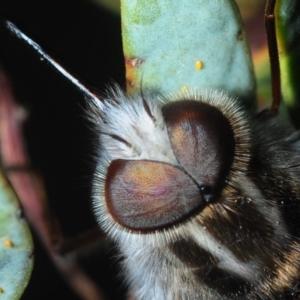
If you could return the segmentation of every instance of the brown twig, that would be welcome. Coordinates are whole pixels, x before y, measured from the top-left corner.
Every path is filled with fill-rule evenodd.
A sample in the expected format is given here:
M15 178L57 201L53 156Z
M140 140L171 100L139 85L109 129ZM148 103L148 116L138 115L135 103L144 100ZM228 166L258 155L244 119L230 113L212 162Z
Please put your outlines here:
M98 230L94 231L92 235L88 235L67 241L63 235L58 221L49 206L45 192L44 185L42 180L38 173L30 169L30 162L26 152L22 136L21 125L25 115L24 111L16 105L11 90L7 77L0 70L0 149L2 165L7 170L6 174L11 182L22 204L27 219L38 235L56 266L69 284L83 299L92 300L102 300L106 299L102 291L87 275L76 261L76 255L72 255L88 241L90 243L100 239L104 235Z
M273 98L272 104L271 111L277 114L280 105L281 95L281 88L280 69L278 52L278 48L276 35L275 18L274 12L276 0L268 0L266 5L265 12L265 27L267 36L267 40L269 52L271 71L272 94Z

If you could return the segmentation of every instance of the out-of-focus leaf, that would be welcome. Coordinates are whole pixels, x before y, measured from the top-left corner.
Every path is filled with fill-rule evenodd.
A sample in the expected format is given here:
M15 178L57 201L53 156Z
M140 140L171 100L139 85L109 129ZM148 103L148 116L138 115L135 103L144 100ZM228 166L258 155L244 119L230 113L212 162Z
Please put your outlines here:
M27 224L24 218L22 218L21 209L16 195L11 186L4 176L0 170L0 300L10 300L19 299L28 283L33 266L33 245L31 235Z
M246 21L252 18L257 14L257 10L258 11L265 7L266 1L267 0L236 0L236 2L239 7L243 20Z
M239 97L248 105L255 99L255 82L251 59L237 6L234 0L219 1L195 0L184 1L132 0L121 0L123 43L126 67L127 91L133 93L146 88L164 93L177 91L189 87L215 88L225 90L232 95Z
M299 116L300 112L300 80L299 76L300 56L300 1L290 0L277 0L275 13L276 17L276 25L281 72L281 82L283 98L289 110L292 120L297 127L300 127L300 120Z
M255 53L254 58L253 56L254 67L257 83L257 103L260 110L271 107L272 103L271 79L270 74L270 63L268 49L266 44L266 47L262 48L261 51ZM282 120L284 120L287 122L292 122L290 117L286 106L284 102L282 102L279 109L279 114Z
M267 45L263 49L262 47L261 51L257 51L254 56L253 58L254 66L255 73L257 81L257 91L258 107L263 108L270 107L272 100L271 84L270 73L270 66L269 55Z
M120 13L120 0L92 0L98 4L107 8L115 13Z

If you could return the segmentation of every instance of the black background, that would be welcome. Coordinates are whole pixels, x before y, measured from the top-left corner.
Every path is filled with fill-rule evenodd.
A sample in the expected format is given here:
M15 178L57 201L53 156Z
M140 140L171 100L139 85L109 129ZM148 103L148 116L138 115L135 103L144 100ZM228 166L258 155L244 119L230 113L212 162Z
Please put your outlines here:
M90 184L94 167L93 150L94 136L84 115L85 99L77 89L61 75L44 61L40 61L40 56L23 42L12 36L4 27L3 20L8 18L71 71L79 76L91 87L103 92L108 84L114 81L124 87L124 63L121 45L121 32L119 16L101 8L92 2L81 0L53 0L49 1L31 0L0 0L0 63L11 81L15 97L30 113L24 128L24 133L33 166L40 171L45 181L48 198L60 221L66 236L74 236L94 227L96 223L92 212L90 198ZM79 299L64 282L45 252L34 233L35 251L35 264L31 280L22 299ZM111 277L116 280L118 272L108 271L103 267L115 266L112 259L101 256L103 249L91 253L85 260L90 266L90 270L106 289L111 299L121 299L122 288L119 282L112 281ZM105 271L98 275L100 269Z

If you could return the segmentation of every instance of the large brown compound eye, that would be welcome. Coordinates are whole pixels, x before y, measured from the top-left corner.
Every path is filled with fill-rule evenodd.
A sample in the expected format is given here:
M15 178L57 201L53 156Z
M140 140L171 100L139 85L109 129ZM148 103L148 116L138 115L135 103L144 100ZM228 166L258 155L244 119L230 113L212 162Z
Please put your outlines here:
M108 211L115 221L128 229L145 232L168 227L187 219L189 217L203 209L205 203L198 187L192 179L188 175L178 168L168 164L159 162L143 160L114 160L109 167L106 180L105 191L105 198Z
M235 144L233 131L229 122L218 109L206 103L192 100L184 100L176 102L170 103L162 107L162 112L167 126L170 139L174 153L180 166L195 180L202 190L208 192L207 201L215 197L219 190L225 182L226 177L230 170L233 161L234 155Z

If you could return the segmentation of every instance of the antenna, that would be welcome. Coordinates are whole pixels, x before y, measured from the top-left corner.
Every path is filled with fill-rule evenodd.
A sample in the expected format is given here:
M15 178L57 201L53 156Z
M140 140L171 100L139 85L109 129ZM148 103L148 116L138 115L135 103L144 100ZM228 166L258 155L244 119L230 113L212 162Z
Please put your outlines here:
M92 100L93 104L97 106L100 110L103 110L104 106L99 97L89 89L85 86L75 77L68 71L57 62L50 56L35 42L20 30L16 25L9 21L5 21L6 26L11 33L20 39L23 40L39 53L45 60L49 63L64 76L69 80L88 98Z

